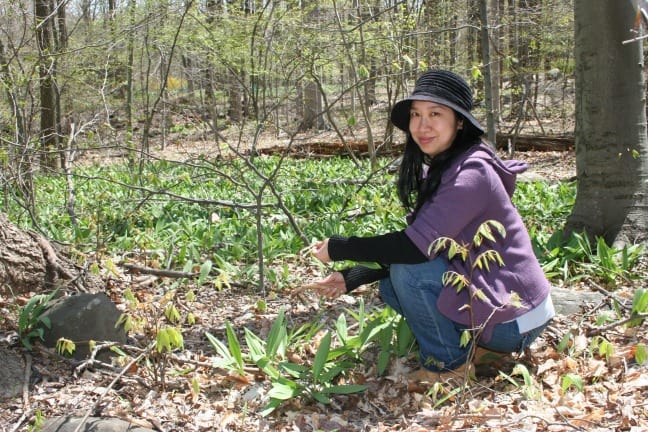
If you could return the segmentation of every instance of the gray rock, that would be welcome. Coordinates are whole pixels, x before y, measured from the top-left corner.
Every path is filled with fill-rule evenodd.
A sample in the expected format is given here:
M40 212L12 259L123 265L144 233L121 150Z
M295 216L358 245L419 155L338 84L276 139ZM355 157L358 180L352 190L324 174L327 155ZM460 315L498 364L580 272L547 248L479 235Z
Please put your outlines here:
M604 299L603 294L593 291L587 291L563 288L554 286L551 290L552 299L557 316L565 316L581 312L584 305L598 303Z
M517 180L521 182L533 182L546 181L547 179L539 173L531 170L522 173L518 175Z
M116 418L109 418L89 417L78 431L87 432L146 432L154 429L139 426L127 421ZM77 417L60 417L46 420L41 429L42 432L72 432L76 431L78 426L82 423L83 418Z
M2 366L0 369L0 399L16 397L21 394L25 376L25 363L23 357L14 351L5 346L0 346L0 363Z
M82 293L53 300L42 316L49 318L52 328L44 328L44 344L51 348L55 347L59 338L63 337L72 341L77 345L73 355L77 359L85 359L90 355L89 341L101 342L106 341L126 343L126 333L121 325L116 328L116 324L122 314L115 305L104 293L94 294ZM110 353L100 353L99 359L105 360Z

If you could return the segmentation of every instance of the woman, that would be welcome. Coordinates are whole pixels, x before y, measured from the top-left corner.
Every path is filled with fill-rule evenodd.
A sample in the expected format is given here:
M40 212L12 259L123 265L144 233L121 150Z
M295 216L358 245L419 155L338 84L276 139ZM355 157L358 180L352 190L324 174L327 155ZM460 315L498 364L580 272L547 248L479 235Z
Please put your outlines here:
M511 201L517 174L526 170L527 165L519 161L502 161L482 139L483 129L470 112L473 104L471 88L460 76L446 70L433 70L423 74L417 81L412 95L394 105L390 121L408 135L397 182L399 198L408 212L406 230L369 237L333 237L317 243L311 252L323 263L345 260L381 263L380 269L357 266L333 273L315 283L320 294L332 299L361 285L379 280L380 295L386 303L405 317L418 343L422 368L414 377L428 382L443 379L448 372L463 370L467 363L471 345L461 347L460 338L465 329L473 329L479 347L492 351L508 353L521 352L542 332L554 315L549 284L534 254L529 236L520 216ZM505 265L490 265L488 270L470 271L470 261L455 257L449 261L447 253L428 254L431 243L442 237L454 239L460 244L470 244L479 227L486 221L496 221L503 225L506 234L471 251L471 258L488 249L498 252ZM442 285L442 275L450 269L470 279L471 290ZM470 299L473 290L480 290L485 295Z

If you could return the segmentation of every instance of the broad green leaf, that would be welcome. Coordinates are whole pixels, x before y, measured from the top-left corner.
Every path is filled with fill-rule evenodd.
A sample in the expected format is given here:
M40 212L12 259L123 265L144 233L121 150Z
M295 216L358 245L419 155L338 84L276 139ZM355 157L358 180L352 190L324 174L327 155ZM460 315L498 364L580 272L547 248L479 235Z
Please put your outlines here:
M236 361L236 363L239 367L239 369L242 369L244 364L243 361L240 343L237 338L236 334L229 321L226 321L226 333L228 342L229 350L232 356Z
M301 387L293 381L285 379L282 379L281 382L273 382L272 387L268 393L268 396L275 399L286 400L291 399L300 395L302 391Z
M287 342L287 333L284 316L285 316L285 312L282 307L269 332L266 345L266 353L269 358L274 358L277 354L281 346L285 347ZM285 353L281 351L280 356L283 357Z
M273 398L275 399L271 399L261 412L260 414L263 418L269 415L273 412L281 405L282 401L282 400L278 398Z
M175 349L180 349L184 347L183 338L181 332L177 328L171 327L166 327L159 330L156 337L156 348L160 353L166 351L172 352Z
M258 356L265 356L266 354L265 342L258 336L253 333L252 331L247 328L244 328L245 338L247 345L251 355Z
M208 332L205 333L208 340L214 348L219 355L224 359L219 362L219 366L228 366L232 365L236 363L236 361L229 351L229 350L225 344Z
M171 351L171 343L169 334L163 329L157 333L156 340L156 348L158 352Z
M180 322L181 318L181 317L179 312L174 303L169 303L166 307L164 312L167 319L172 323L176 323Z
M291 362L280 362L279 365L280 369L295 378L299 378L303 376L303 375L310 370L307 366L298 364Z
M197 299L196 298L194 290L189 290L186 294L186 300L189 302L193 302Z
M325 336L321 340L313 362L313 379L314 383L318 383L322 371L327 360L330 349L331 341L331 335L328 331Z
M391 357L390 352L383 350L382 349L379 353L377 363L377 370L379 375L382 375L387 368L389 364L389 361Z
M211 271L213 265L211 260L207 260L200 266L200 271L198 283L201 285L206 281Z
M262 356L253 355L252 360L262 371L272 379L277 381L281 376L279 369L275 368L271 360L267 357L262 355Z
M335 325L336 333L341 342L344 343L348 338L348 330L347 325L346 318L345 314L340 314L337 319L335 323Z
M314 392L313 391L312 396L317 402L324 404L329 404L330 402L330 398L320 392Z

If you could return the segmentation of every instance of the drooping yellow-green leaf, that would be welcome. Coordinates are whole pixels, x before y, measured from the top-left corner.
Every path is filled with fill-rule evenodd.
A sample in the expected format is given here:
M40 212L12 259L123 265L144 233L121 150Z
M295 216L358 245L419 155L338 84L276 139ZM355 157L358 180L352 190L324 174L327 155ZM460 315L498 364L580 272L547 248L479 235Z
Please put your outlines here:
M481 289L476 289L474 292L474 296L480 300L485 301L489 300L488 299L487 297Z
M638 344L635 348L635 358L636 362L640 365L642 365L648 361L648 351L645 345L643 344Z
M176 323L180 322L181 318L180 314L177 308L174 303L169 303L166 307L164 312L167 319L172 323Z
M460 340L460 347L467 347L470 342L472 338L471 334L469 330L464 330L461 335Z
M57 341L56 346L56 350L59 354L64 355L72 355L76 349L76 345L72 340L61 337Z

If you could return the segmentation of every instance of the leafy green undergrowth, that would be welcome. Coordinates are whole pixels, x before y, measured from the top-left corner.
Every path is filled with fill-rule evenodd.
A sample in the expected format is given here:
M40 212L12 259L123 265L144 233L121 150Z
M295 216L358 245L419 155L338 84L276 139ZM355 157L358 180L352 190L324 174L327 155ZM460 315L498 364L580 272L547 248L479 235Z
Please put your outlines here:
M404 228L404 215L395 194L395 177L384 169L372 174L368 161L361 161L361 167L344 157L313 160L258 157L252 160L236 161L198 159L188 162L157 161L146 164L141 171L123 164L89 166L75 169L71 179L74 189L74 211L69 212L67 179L62 176L42 176L35 179L36 222L49 238L73 245L82 252L103 252L114 254L145 252L151 262L173 269L189 269L210 260L222 271L233 273L240 280L255 280L260 247L266 264L265 271L272 284L280 284L288 272L281 264L300 253L311 241L333 235L370 235ZM575 201L575 183L549 183L537 181L519 183L514 200L529 229L534 247L548 277L563 283L593 276L607 284L632 277L632 270L643 252L639 245L616 251L601 240L593 243L581 236L563 239L560 231ZM23 227L34 228L31 216L20 207L9 205L9 217ZM385 166L392 161L383 158L378 164Z
M66 208L68 190L65 177L40 177L36 179L37 223L49 238L74 245L81 252L103 251L112 254L145 251L156 261L171 269L183 269L208 260L223 266L227 263L235 263L241 277L253 276L260 242L265 261L271 263L299 253L311 240L337 234L383 232L402 227L402 212L393 196L393 176L377 175L367 181L370 171L368 163L359 168L346 158L317 161L285 160L258 157L251 163L232 161L209 161L202 159L184 164L165 161L148 163L141 174L132 174L133 169L125 165L92 166L75 169L73 179L75 196L74 219ZM33 227L29 214L18 207L11 207L9 213L12 220L24 227ZM257 230L257 218L260 214L261 237Z

